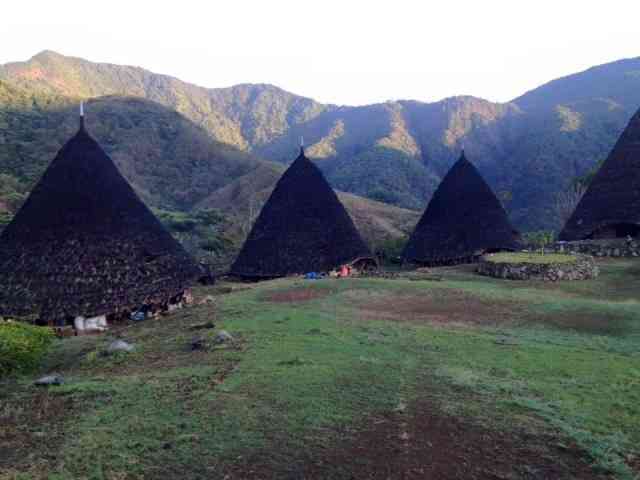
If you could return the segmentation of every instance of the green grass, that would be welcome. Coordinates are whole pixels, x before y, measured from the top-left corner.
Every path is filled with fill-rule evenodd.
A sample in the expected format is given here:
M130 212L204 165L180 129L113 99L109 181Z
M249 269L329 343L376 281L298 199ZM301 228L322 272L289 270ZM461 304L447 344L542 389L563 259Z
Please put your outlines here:
M545 254L539 253L513 252L502 252L488 255L484 258L488 261L496 263L520 263L543 264L574 263L576 262L576 257L571 255L546 253Z
M330 280L314 282L288 279L262 283L217 297L217 306L197 306L160 321L143 322L119 333L140 347L132 357L105 358L100 354L110 337L81 337L59 342L44 369L62 371L69 381L63 386L50 390L48 402L69 402L75 407L37 427L55 424L50 440L55 446L54 461L43 453L17 469L36 478L193 478L215 476L251 459L262 459L280 473L310 455L322 445L338 442L343 429L355 429L362 421L428 395L443 412L497 429L526 428L533 434L553 431L559 442L576 442L598 467L622 479L634 479L626 460L640 454L640 314L637 306L639 261L622 260L602 264L602 274L597 280L548 286L528 281L514 289L513 283L477 276L466 268L442 269L442 282L369 279ZM186 347L195 335L187 326L210 319L237 337L236 347L218 347L208 352L192 352ZM8 406L4 414L10 421L19 407L40 398L26 377L8 389L0 388L0 403ZM276 292L310 288L319 292L314 300L296 303L276 303L268 300ZM478 322L434 323L429 315L438 306L461 318L479 317ZM22 416L15 428L25 430L24 444L15 444L16 452L27 451L32 432ZM416 306L399 312L384 306L399 298ZM615 286L626 284L624 296ZM200 296L214 289L201 289Z
M640 433L637 428L640 411L639 366L637 360L627 355L601 351L579 345L580 335L565 336L564 343L560 343L553 332L536 332L524 331L520 334L508 332L509 339L515 346L503 346L501 351L496 351L495 336L448 334L430 335L432 342L438 345L443 365L435 371L450 381L481 393L503 409L508 419L523 407L540 415L552 425L560 429L587 450L601 466L609 468L621 474L627 473L622 461L627 451L633 451L640 440ZM606 453L598 453L597 449L606 446Z

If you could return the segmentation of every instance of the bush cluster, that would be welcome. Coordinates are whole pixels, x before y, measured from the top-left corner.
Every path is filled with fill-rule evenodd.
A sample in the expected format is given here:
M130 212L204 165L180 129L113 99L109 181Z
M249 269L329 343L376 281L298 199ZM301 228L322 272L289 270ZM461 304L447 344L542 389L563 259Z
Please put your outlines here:
M0 376L32 370L37 367L43 356L55 337L53 332L49 328L39 327L9 320L0 319Z
M405 237L399 237L401 238L386 239L378 245L374 247L375 254L383 264L392 263L401 263L401 255L409 238Z

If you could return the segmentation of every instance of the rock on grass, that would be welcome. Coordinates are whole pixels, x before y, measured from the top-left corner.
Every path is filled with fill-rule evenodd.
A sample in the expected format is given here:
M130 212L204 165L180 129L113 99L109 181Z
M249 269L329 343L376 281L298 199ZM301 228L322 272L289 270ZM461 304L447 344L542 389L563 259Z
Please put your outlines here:
M58 374L51 374L42 377L38 379L34 383L34 385L39 386L44 386L61 385L64 383L64 379L62 375Z
M107 348L107 353L112 354L118 352L130 352L134 351L136 347L134 345L122 340L116 340L110 344Z

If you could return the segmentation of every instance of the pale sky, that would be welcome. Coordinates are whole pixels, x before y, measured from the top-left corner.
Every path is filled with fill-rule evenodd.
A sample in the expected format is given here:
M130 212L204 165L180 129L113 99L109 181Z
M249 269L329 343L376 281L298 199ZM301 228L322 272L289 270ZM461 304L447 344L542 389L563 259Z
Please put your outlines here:
M0 63L27 59L45 49L98 62L135 65L207 87L225 87L240 83L269 83L322 102L355 105L401 99L432 101L455 95L469 94L495 101L508 101L550 80L614 60L640 56L640 1L634 0L472 0L411 1L299 0L174 0L170 1L112 0L32 0L4 1L0 13Z

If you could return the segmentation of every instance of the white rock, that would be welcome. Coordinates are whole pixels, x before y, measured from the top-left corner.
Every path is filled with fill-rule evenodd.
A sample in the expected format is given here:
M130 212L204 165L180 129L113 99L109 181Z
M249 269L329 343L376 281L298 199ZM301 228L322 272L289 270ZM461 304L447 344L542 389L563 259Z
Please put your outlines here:
M74 324L75 330L76 330L80 332L85 330L85 319L83 316L79 316L74 319Z
M216 343L221 343L234 342L234 337L225 330L220 330L217 334L214 339Z
M33 383L38 386L63 385L65 379L59 374L54 373L40 378Z
M110 344L107 348L107 352L110 353L119 352L117 351L131 352L135 350L135 345L126 342L122 340L116 340Z

